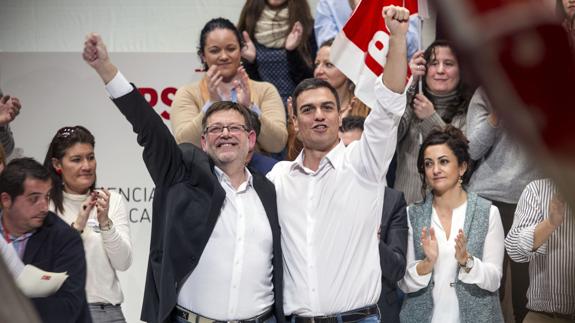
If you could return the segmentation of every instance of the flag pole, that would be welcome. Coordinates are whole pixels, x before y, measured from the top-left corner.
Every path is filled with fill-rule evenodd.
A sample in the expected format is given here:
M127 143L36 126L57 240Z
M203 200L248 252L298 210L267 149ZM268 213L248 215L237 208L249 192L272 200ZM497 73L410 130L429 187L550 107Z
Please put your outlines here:
M422 16L418 14L418 35L419 39L418 44L418 51L421 51L423 48L423 39L422 35L423 25L423 18ZM418 92L421 93L422 93L422 77L420 77L418 81Z
M428 5L427 0L418 0L418 35L419 39L418 46L418 50L423 50L423 23L425 19L429 19L429 9ZM422 88L423 78L420 78L418 82L418 89L419 93L422 93Z

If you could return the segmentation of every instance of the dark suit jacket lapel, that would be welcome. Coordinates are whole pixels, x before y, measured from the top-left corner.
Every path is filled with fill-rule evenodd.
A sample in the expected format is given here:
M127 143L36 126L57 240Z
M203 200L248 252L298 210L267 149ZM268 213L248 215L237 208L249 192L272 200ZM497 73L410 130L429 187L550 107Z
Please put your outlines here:
M255 174L253 177L254 190L255 189L262 203L267 216L271 226L273 228L279 225L278 220L277 222L277 217L274 217L271 215L276 213L276 204L274 199L273 201L273 195L268 192L264 183L264 179L259 174ZM250 170L253 175L255 172Z

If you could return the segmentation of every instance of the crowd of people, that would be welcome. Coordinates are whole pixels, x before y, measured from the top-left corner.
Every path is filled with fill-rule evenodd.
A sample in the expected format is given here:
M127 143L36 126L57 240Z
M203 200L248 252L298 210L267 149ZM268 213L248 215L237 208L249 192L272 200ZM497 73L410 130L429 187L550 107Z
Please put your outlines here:
M247 0L236 24L225 18L210 19L200 32L198 54L205 73L200 81L179 87L171 107L172 134L146 100L114 64L99 34L87 34L82 57L103 81L109 96L137 135L146 166L155 186L150 249L141 318L147 322L339 323L356 322L504 322L508 312L514 322L575 322L575 217L552 181L544 176L506 130L484 91L468 82L455 47L448 41L438 39L424 50L417 50L420 36L407 9L396 6L383 7L382 15L390 34L389 48L384 72L373 86L378 101L369 107L353 94L355 86L330 60L333 40L359 1L319 0L315 22L305 0ZM15 144L9 125L23 108L18 98L0 93L0 251L15 280L30 266L49 273L67 273L68 277L55 291L42 296L28 295L43 322L126 322L122 312L123 292L116 272L128 270L132 262L132 245L126 207L120 195L96 185L95 137L81 125L59 128L49 145L43 164L27 157L9 160ZM557 0L557 7L572 41L575 1ZM505 293L511 300L511 307L504 302Z

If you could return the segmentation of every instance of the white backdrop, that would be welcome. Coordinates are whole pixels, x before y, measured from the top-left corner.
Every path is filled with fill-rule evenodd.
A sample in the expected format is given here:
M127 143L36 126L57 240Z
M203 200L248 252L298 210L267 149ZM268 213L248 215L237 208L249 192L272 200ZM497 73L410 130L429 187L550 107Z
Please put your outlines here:
M6 93L19 97L23 105L22 113L11 125L21 154L43 160L49 142L57 129L67 125L84 125L93 132L96 138L96 154L98 162L98 186L113 187L125 196L129 210L134 251L134 261L129 271L119 274L125 296L124 311L128 322L138 322L142 299L148 254L153 186L141 159L141 151L128 123L109 100L101 82L90 68L82 62L80 53L85 35L93 31L99 32L107 43L113 59L129 80L156 93L159 97L155 108L158 113L169 112L169 104L175 88L198 79L201 75L193 72L200 64L195 53L200 29L210 18L222 16L236 23L244 0L166 0L162 1L140 0L1 0L0 5L0 88ZM431 28L424 33L425 43L429 43L435 29ZM318 0L309 0L313 13ZM161 102L162 92L168 93L166 102Z

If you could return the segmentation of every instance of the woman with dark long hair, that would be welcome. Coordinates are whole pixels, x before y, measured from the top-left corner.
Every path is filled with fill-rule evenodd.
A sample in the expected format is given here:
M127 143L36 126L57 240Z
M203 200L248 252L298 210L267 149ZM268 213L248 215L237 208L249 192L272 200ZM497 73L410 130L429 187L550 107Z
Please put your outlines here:
M464 130L468 104L473 93L463 80L463 76L455 50L448 42L439 39L433 43L423 52L417 52L410 61L410 68L414 79L408 93L408 104L399 126L398 135L396 180L394 188L404 192L408 204L418 201L423 198L419 189L420 178L416 167L418 151L422 141L434 127L443 127L448 124ZM418 79L422 77L422 92L418 92Z
M504 238L503 229L498 209L489 201L466 189L466 185L469 179L469 167L470 159L467 140L461 131L453 126L449 125L444 129L433 129L423 142L417 156L417 170L422 181L422 191L429 191L424 200L408 206L408 246L406 258L407 265L405 277L399 282L400 288L407 294L401 312L401 321L406 323L417 322L449 323L468 322L503 322L498 293L502 272L504 249Z
M49 171L53 181L50 209L57 214L81 235L85 250L87 266L86 293L93 322L125 322L121 307L123 295L116 271L125 271L130 267L132 260L132 248L127 210L124 202L119 194L104 188L96 189L96 162L94 150L95 142L94 136L85 128L81 126L60 128L52 139L43 164Z
M237 28L226 18L213 18L205 24L200 34L198 53L206 71L205 75L200 81L183 86L177 90L172 106L171 121L174 135L178 143L189 142L201 148L200 141L202 133L202 119L206 111L213 103L221 101L231 101L239 103L253 111L257 114L261 123L261 132L256 145L257 150L269 153L277 153L282 151L286 144L287 134L285 108L277 91L272 84L265 82L260 82L250 79L241 64L241 52L245 44Z

